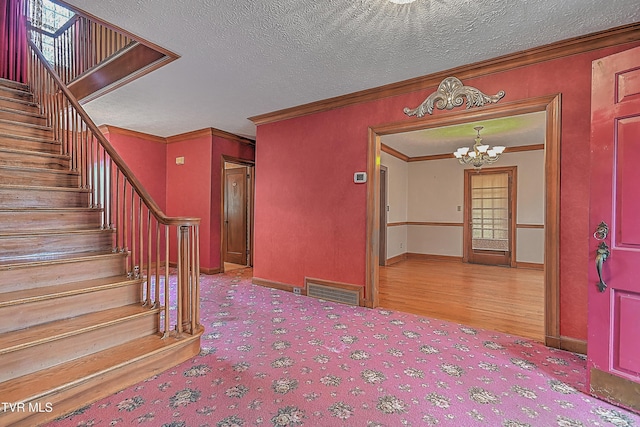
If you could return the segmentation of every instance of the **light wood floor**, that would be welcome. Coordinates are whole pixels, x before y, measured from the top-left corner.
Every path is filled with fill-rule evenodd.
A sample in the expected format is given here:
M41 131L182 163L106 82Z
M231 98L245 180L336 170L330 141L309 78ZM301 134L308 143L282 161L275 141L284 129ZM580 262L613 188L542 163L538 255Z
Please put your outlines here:
M225 272L234 270L246 268L247 267L246 265L242 265L231 263L225 262L224 265L224 270Z
M380 308L402 311L455 322L474 327L498 331L529 338L540 342L544 342L544 271L537 270L487 266L451 261L416 259L410 259L385 267L380 267L379 294L379 304Z

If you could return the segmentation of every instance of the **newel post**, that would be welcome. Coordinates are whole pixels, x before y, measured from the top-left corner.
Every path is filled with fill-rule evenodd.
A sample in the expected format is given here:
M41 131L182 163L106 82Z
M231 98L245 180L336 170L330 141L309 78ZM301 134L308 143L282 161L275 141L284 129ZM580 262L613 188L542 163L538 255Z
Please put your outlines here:
M177 308L178 312L177 325L178 333L184 332L189 333L193 333L191 326L192 326L191 318L192 314L191 303L190 268L190 235L188 226L180 226L178 232L178 287L177 285L178 301Z

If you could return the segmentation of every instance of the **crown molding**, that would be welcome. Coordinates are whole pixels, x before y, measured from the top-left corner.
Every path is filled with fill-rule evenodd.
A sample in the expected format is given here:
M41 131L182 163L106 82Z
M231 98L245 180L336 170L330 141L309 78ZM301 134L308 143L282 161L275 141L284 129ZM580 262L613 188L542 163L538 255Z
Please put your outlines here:
M447 159L455 159L455 156L451 153L447 153L414 157L410 157L401 152L382 143L381 144L381 151L408 163L411 162L417 162ZM512 153L529 151L544 150L544 144L534 144L530 145L526 145L506 147L504 153Z
M159 143L166 144L166 140L165 138L146 133L136 131L118 127L111 125L100 125L99 130L104 134L115 134L127 136L134 137L151 141Z
M380 147L381 151L406 162L410 161L410 157L393 148L392 148L387 145L381 142Z
M118 127L111 125L102 125L98 127L103 134L109 133L129 136L149 140L155 142L166 144L189 140L190 140L202 137L211 137L215 136L234 141L240 142L248 145L255 146L255 141L228 132L213 128L206 128L194 131L184 133L168 137L161 137L154 135L141 132Z
M166 138L167 143L173 143L203 137L214 136L246 144L251 146L255 146L255 141L247 138L214 128L206 128L198 130L184 133L172 136Z
M640 41L640 22L586 35L573 38L484 61L474 63L423 76L327 99L250 117L249 118L255 125L260 125L326 111L351 105L378 100L382 98L401 95L438 86L442 80L450 76L454 76L462 80L466 80L480 77L538 63L618 45Z

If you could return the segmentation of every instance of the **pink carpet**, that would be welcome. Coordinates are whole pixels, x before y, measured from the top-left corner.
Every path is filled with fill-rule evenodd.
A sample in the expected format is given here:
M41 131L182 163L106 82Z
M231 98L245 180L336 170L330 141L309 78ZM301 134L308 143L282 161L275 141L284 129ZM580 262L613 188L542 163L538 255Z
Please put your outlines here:
M249 270L239 270L225 275L201 276L202 322L206 329L200 355L164 373L57 420L48 426L138 426L196 427L303 426L323 427L470 426L522 427L529 426L612 426L621 427L640 426L640 417L584 394L586 371L585 358L512 336L404 313L353 307L299 296L250 284Z

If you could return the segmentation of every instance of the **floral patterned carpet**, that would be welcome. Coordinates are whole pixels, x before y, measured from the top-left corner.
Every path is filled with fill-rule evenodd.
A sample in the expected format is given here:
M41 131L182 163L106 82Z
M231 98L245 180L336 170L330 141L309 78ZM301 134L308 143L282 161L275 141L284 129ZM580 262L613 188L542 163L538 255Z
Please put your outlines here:
M584 394L586 373L586 364L583 356L549 348L517 337L409 314L337 304L252 285L248 268L223 275L201 276L201 320L206 329L200 355L166 372L50 423L51 427L82 426L244 427L255 426L371 427L422 426L490 426L517 427L640 426L640 417Z

